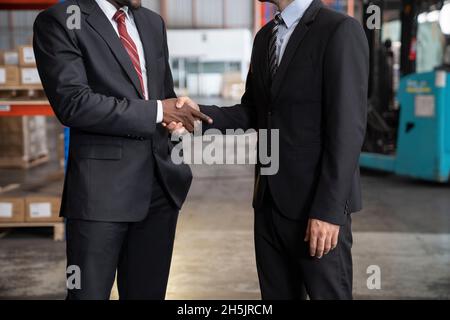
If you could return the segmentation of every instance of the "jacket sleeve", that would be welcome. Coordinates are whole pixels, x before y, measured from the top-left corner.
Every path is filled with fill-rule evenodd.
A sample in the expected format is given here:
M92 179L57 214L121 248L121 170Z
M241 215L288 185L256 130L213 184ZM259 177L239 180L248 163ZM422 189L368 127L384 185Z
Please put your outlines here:
M253 68L250 66L246 82L246 89L244 94L241 99L241 103L230 107L206 106L200 106L201 112L209 116L214 121L212 125L210 125L203 123L203 131L213 128L219 130L223 133L225 133L227 129L241 129L245 131L249 129L256 129L256 108L254 99L253 84ZM255 51L253 46L253 55ZM253 64L253 57L252 59L251 65ZM257 41L257 35L255 42Z
M351 18L346 18L338 27L329 41L325 54L324 71L324 148L318 185L309 217L339 225L344 225L348 202L351 193L353 179L356 172L366 129L369 62L369 53L368 44L363 29L357 21Z
M47 96L56 115L63 125L91 133L115 136L136 136L149 138L156 129L157 100L146 101L141 99L134 99L118 98L96 93L90 88L81 50L78 46L74 31L67 28L64 21L48 11L43 11L37 18L34 24L34 31L33 44L38 70Z

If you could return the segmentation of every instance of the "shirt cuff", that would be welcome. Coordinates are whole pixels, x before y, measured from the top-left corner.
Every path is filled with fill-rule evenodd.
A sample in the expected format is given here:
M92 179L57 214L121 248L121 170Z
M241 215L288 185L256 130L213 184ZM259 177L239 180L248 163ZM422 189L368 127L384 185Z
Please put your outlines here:
M158 100L157 101L157 116L156 123L162 123L163 119L163 106L162 101Z

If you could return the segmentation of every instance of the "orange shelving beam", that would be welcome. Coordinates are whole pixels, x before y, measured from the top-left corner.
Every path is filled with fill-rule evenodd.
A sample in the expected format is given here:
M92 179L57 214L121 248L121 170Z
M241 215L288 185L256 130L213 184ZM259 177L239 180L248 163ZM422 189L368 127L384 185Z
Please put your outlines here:
M9 105L0 101L0 117L19 116L35 116L39 115L46 116L54 116L54 112L49 104L13 104Z
M24 103L18 102L1 101L0 99L0 117L7 116L23 116L28 115L32 116L34 115L55 116L51 107L48 103L43 103L29 102L31 103L23 102ZM61 1L58 0L0 0L0 10L42 10L47 8Z
M49 7L59 2L58 0L0 0L0 10L35 10L44 9Z

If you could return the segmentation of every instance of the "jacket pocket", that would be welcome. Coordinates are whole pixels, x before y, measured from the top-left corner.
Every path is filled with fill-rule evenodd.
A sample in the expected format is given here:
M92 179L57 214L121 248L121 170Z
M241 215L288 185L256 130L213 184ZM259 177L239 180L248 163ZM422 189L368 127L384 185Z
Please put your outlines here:
M88 159L103 160L120 160L122 157L122 147L118 145L81 145L76 152L80 158Z

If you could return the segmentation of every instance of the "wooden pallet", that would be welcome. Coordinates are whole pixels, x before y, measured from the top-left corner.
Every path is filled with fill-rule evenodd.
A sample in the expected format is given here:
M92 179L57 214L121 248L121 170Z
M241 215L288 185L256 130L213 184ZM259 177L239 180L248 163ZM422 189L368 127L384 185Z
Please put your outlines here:
M38 99L45 99L45 94L42 85L18 85L14 86L0 86L0 100L11 99L30 100L30 101Z
M45 176L40 180L36 182L31 183L27 183L23 186L22 183L11 183L0 187L0 196L5 193L14 191L19 189L26 192L32 192L44 187L50 184L55 183L64 179L65 175L65 171L62 167L61 169L50 173Z
M63 241L65 238L65 226L64 222L13 222L9 223L0 223L0 229L5 229L20 228L27 227L25 228L35 227L33 228L40 227L52 227L53 229L53 237L54 241ZM5 232L7 233L10 231L6 230Z
M13 191L19 189L21 185L17 183L12 183L14 184L9 184L4 186L0 186L0 194Z
M0 238L15 228L45 227L49 227L53 228L53 237L55 241L60 241L65 239L65 225L63 219L58 217L60 206L59 200L61 196L64 174L63 169L50 173L43 178L35 182L11 184L3 186L0 190L0 202L12 204L12 216L8 218L3 217L3 220L0 220ZM51 203L52 207L51 212L51 217L40 218L34 217L30 219L30 211L28 213L29 203L41 203L46 202Z
M32 168L45 163L49 161L49 155L43 155L39 157L34 159L27 160L20 157L14 158L0 158L0 168L16 168L27 169Z

